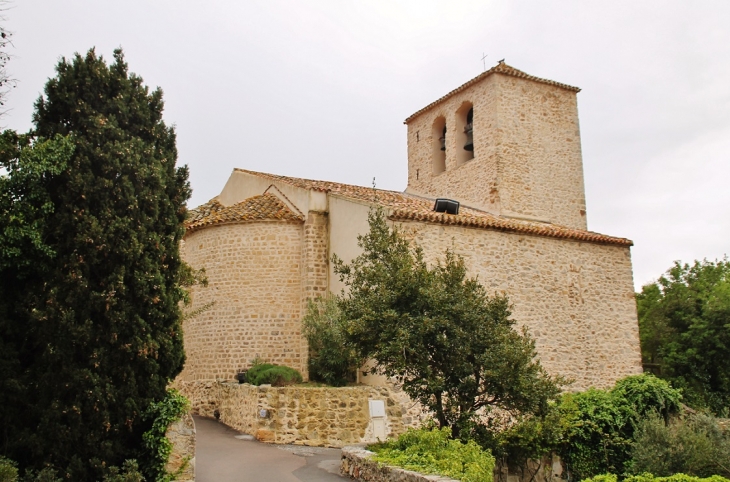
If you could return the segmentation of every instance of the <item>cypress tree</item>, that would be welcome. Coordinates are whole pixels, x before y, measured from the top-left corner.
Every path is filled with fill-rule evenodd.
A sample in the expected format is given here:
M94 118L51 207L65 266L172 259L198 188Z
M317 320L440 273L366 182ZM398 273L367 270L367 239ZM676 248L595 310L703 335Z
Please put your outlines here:
M20 418L11 422L12 439L4 441L3 452L24 467L53 466L68 480L99 480L109 465L121 465L126 458L141 457L142 434L152 422L141 419L147 406L164 398L167 384L181 371L184 360L179 302L186 295L181 285L187 272L179 252L186 202L190 194L187 167L176 167L175 132L162 121L162 90L149 91L140 77L129 73L121 50L116 50L110 66L92 49L84 56L76 54L72 60L61 59L56 68L57 76L49 80L34 112L35 136L51 139L58 135L73 139L74 149L64 170L45 183L54 211L43 223L43 240L51 253L38 268L31 291L19 299L27 309L13 311L16 323L26 323L17 356L22 372L17 376L27 405Z

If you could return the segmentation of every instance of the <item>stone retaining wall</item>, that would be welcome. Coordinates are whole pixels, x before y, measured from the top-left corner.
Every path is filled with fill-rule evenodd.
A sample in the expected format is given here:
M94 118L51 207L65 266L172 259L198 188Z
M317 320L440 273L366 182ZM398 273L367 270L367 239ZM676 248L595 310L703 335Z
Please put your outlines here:
M383 465L373 461L369 458L375 454L361 447L351 446L342 448L341 471L343 475L349 476L359 481L368 482L458 482L457 480L446 477L435 475L425 475L396 467Z
M192 414L218 419L229 426L244 433L252 435L262 442L336 447L377 441L375 421L370 417L369 400L382 400L385 405L384 431L386 437L392 437L404 432L408 427L420 425L421 419L415 406L404 393L387 387L360 386L335 388L329 387L273 387L218 381L177 381L174 386L190 400Z
M195 438L196 434L195 430L194 421L190 413L186 413L180 420L171 424L166 433L166 437L172 442L172 451L166 469L169 473L176 474L175 480L179 482L195 482Z

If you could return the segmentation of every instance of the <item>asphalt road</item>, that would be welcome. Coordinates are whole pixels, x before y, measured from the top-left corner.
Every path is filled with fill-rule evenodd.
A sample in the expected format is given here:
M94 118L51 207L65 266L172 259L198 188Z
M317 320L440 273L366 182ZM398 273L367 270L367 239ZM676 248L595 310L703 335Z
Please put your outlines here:
M244 435L214 420L195 416L196 434L196 482L340 482L351 479L339 475L340 457L340 449L284 445L264 444L254 440L252 436Z

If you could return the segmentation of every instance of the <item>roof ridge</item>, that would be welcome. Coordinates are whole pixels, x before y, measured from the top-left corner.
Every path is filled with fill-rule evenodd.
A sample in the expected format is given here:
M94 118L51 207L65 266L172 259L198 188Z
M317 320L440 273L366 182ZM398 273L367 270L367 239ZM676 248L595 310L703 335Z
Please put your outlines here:
M561 88L575 92L580 92L580 88L566 84L551 80L542 78L528 74L505 63L501 60L497 65L482 73L475 77L431 103L416 112L405 119L404 124L406 124L411 120L425 111L440 103L450 97L462 91L481 80L493 74L498 73L524 79L546 84Z
M238 171L250 174L261 176L270 179L279 180L288 184L296 186L296 181L301 181L313 183L322 183L361 189L369 189L381 192L398 194L399 195L411 196L411 194L401 191L389 190L353 184L344 183L336 181L317 180L280 175L255 171L239 168L234 168L234 171ZM304 188L324 192L332 192L331 188L320 187L316 186L312 186Z
M233 224L246 222L269 221L303 222L304 216L293 212L285 202L274 194L265 192L245 199L229 206L224 206L216 198L190 211L197 213L185 223L186 233L214 225Z

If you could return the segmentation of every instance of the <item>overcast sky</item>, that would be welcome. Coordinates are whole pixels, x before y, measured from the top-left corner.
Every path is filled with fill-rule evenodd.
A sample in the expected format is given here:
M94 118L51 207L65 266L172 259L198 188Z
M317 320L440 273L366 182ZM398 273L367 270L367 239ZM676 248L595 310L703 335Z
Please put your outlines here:
M166 102L165 121L177 127L179 161L190 166L193 195L190 206L200 205L219 193L234 167L287 175L357 184L395 190L406 188L406 117L483 71L482 54L491 68L500 59L525 72L583 88L578 95L590 230L631 238L636 288L662 274L675 260L716 259L730 251L730 5L729 1L538 1L352 1L14 0L6 14L5 26L14 33L8 70L19 82L9 95L3 126L23 131L29 129L33 105L58 60L93 47L108 60L114 48L122 45L131 70L143 77L147 85L163 87Z

